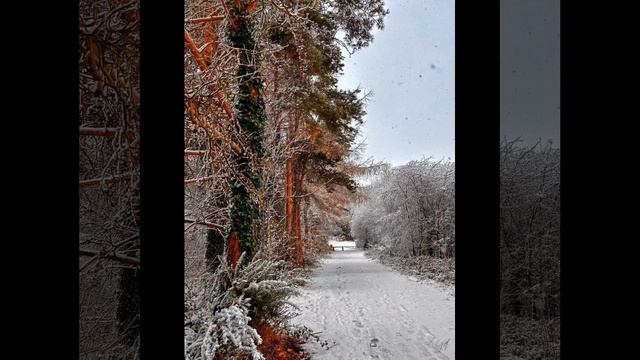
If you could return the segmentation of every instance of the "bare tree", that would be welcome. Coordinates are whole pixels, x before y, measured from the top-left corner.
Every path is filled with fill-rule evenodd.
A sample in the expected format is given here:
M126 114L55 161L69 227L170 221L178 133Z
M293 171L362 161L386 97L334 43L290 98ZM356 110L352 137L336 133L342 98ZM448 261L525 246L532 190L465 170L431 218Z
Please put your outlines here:
M138 333L139 305L138 288L139 246L139 66L138 1L105 0L101 1L80 1L80 82L79 87L80 135L79 146L80 158L79 189L80 193L79 226L79 250L80 318L79 351L81 359L134 359L138 357Z
M454 164L450 162L425 159L387 170L371 185L365 191L366 200L353 208L352 230L359 246L382 245L389 253L400 256L419 256L426 255L442 258L451 258L455 255L454 196Z
M545 146L539 143L526 147L517 139L512 141L503 141L501 145L500 205L501 312L501 341L504 354L515 354L527 359L559 359L560 273L560 150L549 144Z

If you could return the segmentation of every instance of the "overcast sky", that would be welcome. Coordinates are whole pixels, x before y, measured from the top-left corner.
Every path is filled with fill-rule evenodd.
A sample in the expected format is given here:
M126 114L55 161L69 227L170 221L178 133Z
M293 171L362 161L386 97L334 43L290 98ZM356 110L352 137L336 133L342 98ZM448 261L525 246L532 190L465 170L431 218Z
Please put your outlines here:
M510 139L521 137L525 143L533 143L540 139L544 142L551 139L555 145L559 145L560 135L560 0L502 0L500 7L500 59L501 63L500 86L500 126L502 135Z
M454 0L385 0L390 13L385 19L385 30L375 32L375 39L370 46L350 56L346 53L344 73L340 81L340 87L350 89L359 87L365 91L372 91L373 95L366 108L367 114L362 133L367 147L363 157L398 165L427 156L454 159L454 38Z

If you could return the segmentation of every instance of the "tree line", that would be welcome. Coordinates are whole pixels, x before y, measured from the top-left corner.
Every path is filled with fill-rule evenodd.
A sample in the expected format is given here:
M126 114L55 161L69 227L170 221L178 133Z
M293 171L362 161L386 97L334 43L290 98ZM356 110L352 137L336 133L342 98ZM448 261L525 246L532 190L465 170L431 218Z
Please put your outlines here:
M455 163L443 160L437 161L429 158L418 161L413 161L405 165L389 168L382 172L373 183L363 188L362 193L363 199L353 207L351 218L351 232L356 240L357 246L364 248L381 247L391 255L404 257L427 255L442 258L450 258L455 256Z
M503 353L512 354L519 351L516 355L529 359L542 358L559 359L560 325L560 152L558 147L538 143L528 146L516 139L501 142L500 177L500 266L501 270L500 303Z

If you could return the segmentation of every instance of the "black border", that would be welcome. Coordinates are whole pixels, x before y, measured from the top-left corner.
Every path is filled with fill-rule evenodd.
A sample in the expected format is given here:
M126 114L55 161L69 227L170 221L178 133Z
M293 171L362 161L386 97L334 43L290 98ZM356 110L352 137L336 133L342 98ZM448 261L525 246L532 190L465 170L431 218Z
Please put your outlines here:
M79 305L78 286L78 233L79 215L78 172L79 167L78 126L79 8L76 2L39 4L38 11L33 12L33 4L25 5L24 9L11 9L16 14L34 14L26 21L32 26L25 26L25 20L15 16L7 18L15 38L7 48L12 53L21 55L7 57L9 82L5 81L6 108L3 148L5 155L3 168L6 209L4 223L3 249L6 280L3 295L11 304L4 306L9 339L5 342L30 358L58 357L69 359L78 359ZM55 17L50 16L54 11L61 14Z
M460 360L483 358L499 358L499 161L500 123L499 94L500 65L499 58L500 42L499 9L500 1L489 2L456 2L456 33L455 37L456 65L456 95L455 99L456 123L456 284L456 358Z
M614 56L606 51L594 51L594 44L603 44L609 49L624 51L629 43L621 31L622 24L629 24L616 7L578 7L567 1L561 3L561 358L572 359L587 353L587 358L626 359L637 337L637 332L622 325L622 321L632 325L631 312L637 308L636 279L624 277L636 273L637 253L630 248L636 242L638 230L624 227L637 223L630 189L637 189L637 178L633 172L638 156L628 159L624 155L637 154L637 131L630 130L634 117L624 113L624 105L634 104L638 100L625 98L625 93L637 98L637 91L629 91L612 80L619 79L628 83L630 79L624 57ZM595 27L591 21L597 17L605 23ZM614 29L616 33L606 33L607 29Z
M183 244L184 196L183 155L184 151L183 116L184 67L183 60L184 5L182 1L164 2L140 0L141 72L141 271L141 358L149 360L162 359L180 359L184 357L184 248Z

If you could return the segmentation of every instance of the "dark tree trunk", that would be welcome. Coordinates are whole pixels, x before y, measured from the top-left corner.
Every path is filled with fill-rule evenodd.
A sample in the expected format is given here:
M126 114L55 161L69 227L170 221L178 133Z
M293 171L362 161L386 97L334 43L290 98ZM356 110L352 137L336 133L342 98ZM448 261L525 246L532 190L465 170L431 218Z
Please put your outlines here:
M213 272L219 264L218 256L222 255L224 251L224 239L218 230L209 229L207 233L207 239L205 255L205 262L207 271Z
M248 253L244 261L250 261L259 246L260 208L258 204L251 195L248 185L257 191L261 186L261 175L259 167L253 165L252 160L258 161L262 158L264 151L263 145L264 129L266 119L265 106L263 96L263 82L258 73L260 62L253 30L253 25L249 16L249 11L242 1L233 1L231 12L232 19L228 29L228 38L232 46L239 50L239 64L237 76L239 82L238 91L238 99L234 107L234 113L239 132L246 135L245 146L241 155L233 154L236 165L243 179L233 179L231 186L233 204L231 212L231 223L232 227L229 239L230 257L230 263L235 263L238 256L236 246L242 252Z

